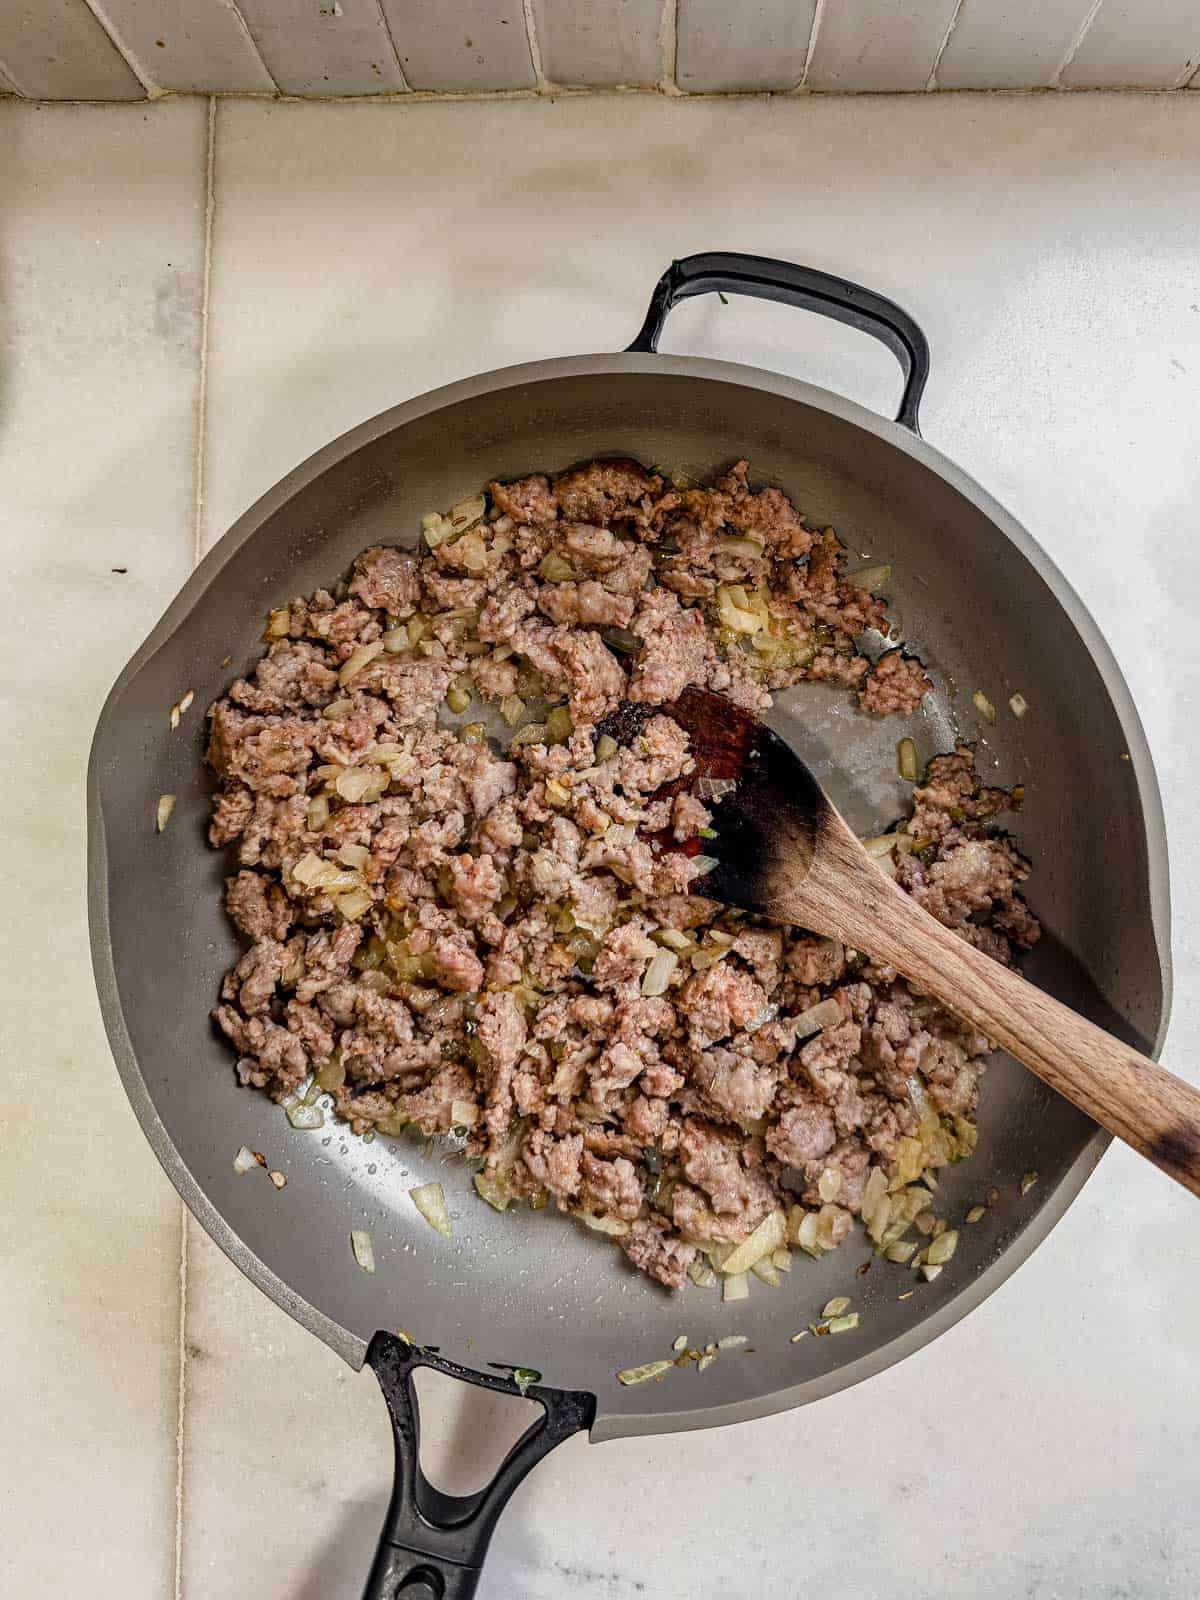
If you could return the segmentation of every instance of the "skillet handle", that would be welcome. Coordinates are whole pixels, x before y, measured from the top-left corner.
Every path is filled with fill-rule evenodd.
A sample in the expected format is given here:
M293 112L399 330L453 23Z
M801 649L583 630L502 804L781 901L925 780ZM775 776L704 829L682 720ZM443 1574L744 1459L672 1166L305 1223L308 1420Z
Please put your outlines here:
M814 269L778 260L739 253L701 253L674 261L656 285L644 324L627 351L654 353L668 314L678 301L705 293L735 293L797 306L855 327L879 340L896 356L904 375L904 389L896 420L919 436L918 408L929 373L929 350L925 335L913 318L890 299L845 279Z
M499 1516L518 1485L549 1451L572 1435L591 1426L597 1405L594 1395L533 1385L523 1390L526 1397L540 1403L545 1413L521 1436L486 1487L469 1496L447 1496L428 1482L421 1469L419 1457L419 1412L411 1374L421 1365L477 1386L516 1396L523 1392L513 1378L475 1372L392 1335L378 1331L369 1345L366 1359L375 1372L390 1412L395 1444L395 1478L392 1498L362 1600L468 1600L475 1594L485 1554Z

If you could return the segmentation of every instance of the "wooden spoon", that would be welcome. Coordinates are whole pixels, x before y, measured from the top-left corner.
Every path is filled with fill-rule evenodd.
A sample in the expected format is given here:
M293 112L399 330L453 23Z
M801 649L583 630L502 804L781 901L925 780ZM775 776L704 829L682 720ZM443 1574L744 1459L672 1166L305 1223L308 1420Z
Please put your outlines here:
M689 734L699 774L710 778L735 780L737 787L717 805L718 866L695 887L706 895L782 923L797 925L839 940L887 964L980 1029L1078 1107L1194 1193L1200 1196L1200 1092L981 952L935 920L875 865L802 760L763 723L722 696L689 688L666 710ZM627 708L640 722L649 708Z

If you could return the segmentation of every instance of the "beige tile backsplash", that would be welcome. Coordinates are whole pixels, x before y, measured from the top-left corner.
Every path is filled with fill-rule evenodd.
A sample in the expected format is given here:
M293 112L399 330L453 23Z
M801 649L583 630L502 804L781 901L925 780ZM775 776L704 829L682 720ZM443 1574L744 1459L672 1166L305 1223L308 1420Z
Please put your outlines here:
M1188 0L644 0L237 0L14 0L0 10L0 93L6 76L20 94L53 98L110 99L172 91L207 93L267 92L319 97L405 93L555 93L561 88L637 87L674 93L923 91L928 88L1179 87L1200 60L1200 11Z

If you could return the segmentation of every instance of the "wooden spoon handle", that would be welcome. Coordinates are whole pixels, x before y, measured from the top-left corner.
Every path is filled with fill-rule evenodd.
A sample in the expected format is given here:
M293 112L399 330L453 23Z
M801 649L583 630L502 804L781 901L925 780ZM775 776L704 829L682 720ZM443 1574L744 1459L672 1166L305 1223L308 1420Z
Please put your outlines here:
M821 906L821 923L829 932L889 965L975 1026L1031 1069L1049 1085L1192 1192L1200 1197L1200 1091L1090 1022L946 929L863 857L861 869L832 882Z

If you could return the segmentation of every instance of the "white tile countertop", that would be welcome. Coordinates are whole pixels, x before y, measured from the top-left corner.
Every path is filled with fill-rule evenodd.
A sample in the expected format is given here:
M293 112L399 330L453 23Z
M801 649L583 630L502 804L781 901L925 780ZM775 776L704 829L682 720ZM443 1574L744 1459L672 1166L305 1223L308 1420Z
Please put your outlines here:
M179 101L105 108L0 102L0 533L10 584L3 657L4 1064L0 1085L0 1416L0 1593L130 1600L356 1596L390 1489L390 1439L373 1377L355 1374L245 1282L182 1212L125 1103L97 1016L84 923L82 773L94 720L112 679L202 552L242 509L300 459L351 425L423 389L511 362L626 345L671 257L721 247L789 257L869 283L915 312L934 350L923 431L1021 517L1073 582L1110 640L1143 715L1164 791L1172 851L1177 1001L1164 1060L1195 1078L1200 1050L1197 657L1200 359L1200 98L961 96L761 103L627 97L415 105ZM726 1430L562 1449L519 1490L497 1534L481 1596L621 1600L846 1594L861 1600L1149 1600L1200 1593L1200 1416L1195 1403L1200 1324L1193 1203L1124 1150L1113 1150L1050 1240L996 1295L939 1341L877 1379L806 1410ZM890 357L857 335L775 307L704 299L672 316L665 346L779 368L886 409L899 389ZM479 1413L458 1395L431 1406L428 1441L448 1472L471 1457Z

